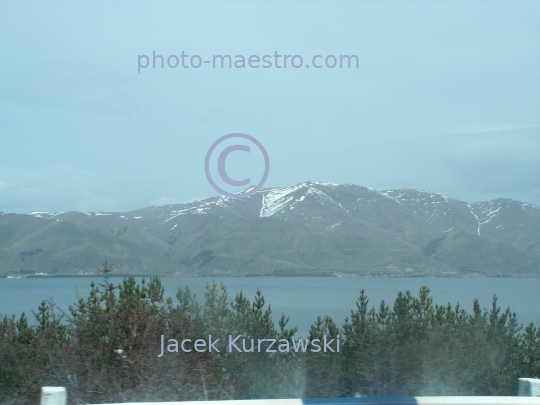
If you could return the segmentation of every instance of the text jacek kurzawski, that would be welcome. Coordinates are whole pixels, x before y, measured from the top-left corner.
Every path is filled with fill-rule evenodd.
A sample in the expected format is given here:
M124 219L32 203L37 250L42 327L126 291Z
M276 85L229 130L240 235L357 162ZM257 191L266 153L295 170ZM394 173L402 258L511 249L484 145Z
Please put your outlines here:
M168 339L165 343L165 337L161 334L161 350L158 357L162 357L165 352L174 353L182 352L186 353L195 352L218 352L223 351L245 353L274 353L279 352L284 353L292 351L297 352L340 352L340 338L338 334L335 338L329 338L325 335L320 339L291 339L290 341L286 339L254 339L244 338L240 335L235 336L229 335L227 341L221 342L209 335L207 339L184 339L180 341L173 339Z

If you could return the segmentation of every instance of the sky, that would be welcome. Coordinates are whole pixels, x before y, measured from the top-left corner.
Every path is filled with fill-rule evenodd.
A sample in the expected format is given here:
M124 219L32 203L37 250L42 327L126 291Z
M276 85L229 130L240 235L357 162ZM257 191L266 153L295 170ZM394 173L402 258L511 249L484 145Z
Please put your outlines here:
M0 210L22 213L37 211L129 211L152 205L181 203L218 194L206 178L204 164L209 147L224 134L241 133L257 138L268 153L270 165L265 187L283 187L307 181L357 184L381 190L403 188L428 190L469 202L509 198L540 205L540 1L235 1L148 2L126 1L0 1ZM263 156L252 143L250 152L234 151L226 159L226 172L235 180L248 178L257 184L264 170ZM300 55L304 64L300 67L248 67L249 56ZM246 67L214 68L211 63L196 67L198 59L213 61L213 55L244 55ZM329 68L323 63L328 55L358 55L358 67ZM217 175L218 148L210 161L212 176ZM186 68L171 66L184 51ZM156 58L156 69L152 65L153 52L164 57L164 68ZM312 65L314 55L321 55L322 69ZM138 68L145 55L150 58L148 68ZM219 183L231 192L243 189ZM221 149L244 140L220 144Z

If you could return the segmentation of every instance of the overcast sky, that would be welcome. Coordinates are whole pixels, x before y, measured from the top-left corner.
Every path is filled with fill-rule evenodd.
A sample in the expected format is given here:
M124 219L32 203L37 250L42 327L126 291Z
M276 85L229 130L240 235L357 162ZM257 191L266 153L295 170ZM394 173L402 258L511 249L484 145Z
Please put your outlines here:
M536 1L382 1L326 2L322 1L182 2L56 2L0 1L0 209L14 212L47 211L126 211L156 204L178 203L217 194L205 177L204 161L207 150L218 137L235 132L252 135L264 145L270 158L270 172L265 187L282 187L309 180L363 185L377 189L414 188L433 191L470 202L506 197L540 205L540 2ZM300 68L212 68L211 64L186 68L155 67L138 70L138 56L155 53L162 55L200 55L202 60L212 60L213 55L301 55L305 64ZM259 180L261 171L261 154L236 151L226 161L231 178ZM346 55L358 55L359 68L306 68L314 55Z

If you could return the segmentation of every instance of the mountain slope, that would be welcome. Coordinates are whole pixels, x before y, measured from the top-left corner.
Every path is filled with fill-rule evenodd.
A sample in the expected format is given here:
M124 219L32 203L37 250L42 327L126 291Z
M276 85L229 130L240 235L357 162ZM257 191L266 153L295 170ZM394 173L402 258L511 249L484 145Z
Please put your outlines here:
M212 197L184 204L150 207L126 213L30 213L25 215L0 212L0 274L22 274L34 272L71 273L95 272L102 260L114 261L117 271L127 273L201 275L250 275L254 274L303 275L346 273L365 275L540 275L540 207L507 199L468 204L436 193L408 189L380 191L355 185L308 182L288 187L262 190L246 198Z

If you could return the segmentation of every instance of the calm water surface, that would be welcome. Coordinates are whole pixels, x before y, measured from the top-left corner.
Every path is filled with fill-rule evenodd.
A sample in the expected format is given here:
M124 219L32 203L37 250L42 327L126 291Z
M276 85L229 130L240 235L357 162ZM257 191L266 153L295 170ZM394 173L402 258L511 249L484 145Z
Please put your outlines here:
M413 295L417 295L419 288L424 285L430 288L434 303L455 305L458 301L467 312L471 313L473 298L479 298L482 308L490 308L493 295L497 295L499 306L503 309L508 307L517 313L518 321L525 324L533 321L536 325L540 325L540 278L522 279L488 278L469 279L461 278L198 278L163 278L166 296L171 296L176 303L175 295L178 287L189 286L200 301L203 297L205 283L214 281L226 284L231 298L241 291L251 300L259 286L267 303L271 304L275 322L284 313L291 318L288 326L298 326L301 334L305 336L318 315L330 315L339 325L355 306L360 289L364 289L370 300L370 305L377 308L382 298L391 305L399 291L410 290ZM29 314L36 310L42 300L48 300L52 298L59 308L67 311L69 306L77 300L77 296L86 297L90 289L91 278L31 278L27 279L0 279L0 314L9 316L14 315L19 316L23 311ZM114 284L121 282L121 278L110 278ZM97 276L96 281L101 281Z

